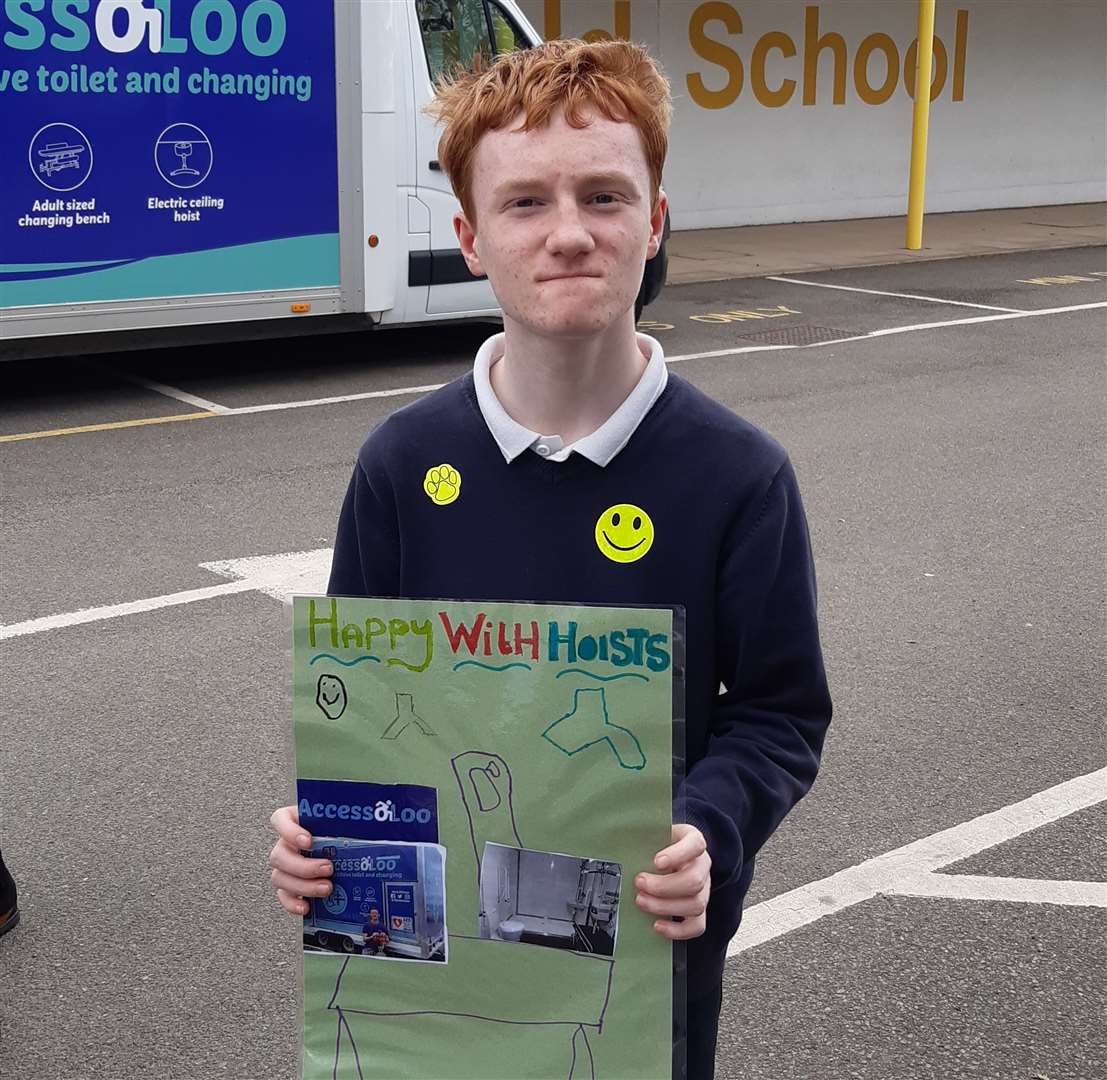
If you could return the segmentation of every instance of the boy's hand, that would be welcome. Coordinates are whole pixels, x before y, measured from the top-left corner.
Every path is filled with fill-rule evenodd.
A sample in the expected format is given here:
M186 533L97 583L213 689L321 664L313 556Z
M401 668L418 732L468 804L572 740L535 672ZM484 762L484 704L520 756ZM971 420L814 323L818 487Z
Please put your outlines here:
M309 858L300 855L300 850L311 846L311 836L298 824L298 811L296 806L286 806L275 811L270 818L270 824L280 838L270 852L271 879L282 907L291 914L302 916L308 913L309 906L304 898L328 895L332 889L331 881L319 879L331 877L333 866L329 860Z
M641 873L635 878L636 904L642 910L662 917L653 926L659 934L672 940L686 940L702 935L706 928L706 910L711 888L710 873L711 861L703 834L696 827L686 824L673 824L672 829L673 843L655 856L654 863L659 873Z

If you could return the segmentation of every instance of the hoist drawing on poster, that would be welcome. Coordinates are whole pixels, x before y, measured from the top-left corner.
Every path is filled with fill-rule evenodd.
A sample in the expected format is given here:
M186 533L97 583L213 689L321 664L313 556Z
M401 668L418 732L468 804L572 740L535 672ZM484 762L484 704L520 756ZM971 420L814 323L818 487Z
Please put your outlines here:
M338 1076L344 1050L352 1055L359 1080L364 1077L356 1038L347 1019L348 1014L382 1018L392 1016L451 1016L500 1024L566 1028L569 1038L567 1080L596 1080L595 1062L588 1032L601 1033L611 994L615 959L591 953L572 951L568 954L586 964L604 965L595 969L596 979L584 979L600 992L594 996L582 992L579 1003L593 1005L590 1012L583 1008L580 1015L572 1015L572 1008L562 1017L531 1017L486 1015L430 1009L374 1010L341 1005L343 981L351 958L347 958L339 969L327 1008L337 1014L334 1075ZM509 848L516 851L525 849L515 821L512 774L504 758L492 752L471 750L452 757L451 766L458 785L458 794L467 816L476 870L475 883L480 888L482 857L488 846ZM451 955L455 956L475 948L500 948L508 943L477 935L449 933Z
M564 754L571 757L592 747L606 744L623 769L638 770L645 768L647 761L639 741L630 729L610 721L604 687L575 689L572 709L546 728L541 735Z
M414 708L413 695L409 693L395 692L396 710L394 717L380 737L384 739L397 739L412 726L424 736L432 736L436 734L422 718L415 713Z

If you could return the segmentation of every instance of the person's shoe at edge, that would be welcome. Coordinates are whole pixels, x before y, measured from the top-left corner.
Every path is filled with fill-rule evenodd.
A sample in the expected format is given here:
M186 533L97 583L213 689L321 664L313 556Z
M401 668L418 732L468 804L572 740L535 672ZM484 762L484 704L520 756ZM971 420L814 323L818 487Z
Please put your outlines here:
M19 915L16 886L0 855L0 938L15 927L19 920Z

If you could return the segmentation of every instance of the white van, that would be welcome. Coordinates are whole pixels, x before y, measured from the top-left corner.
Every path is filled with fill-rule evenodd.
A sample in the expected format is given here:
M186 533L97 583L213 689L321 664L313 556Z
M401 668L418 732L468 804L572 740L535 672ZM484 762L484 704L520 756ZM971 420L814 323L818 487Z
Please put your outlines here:
M37 5L19 0L0 15L0 33L9 65L0 185L6 212L0 225L0 356L87 351L141 344L265 336L496 316L500 312L487 280L469 275L451 223L458 203L436 159L438 131L422 109L433 97L433 79L444 66L539 43L540 37L512 0L336 0L329 4L266 0L101 0L83 14L65 4ZM661 287L655 279L640 299L647 303ZM653 280L664 267L663 256L649 263Z

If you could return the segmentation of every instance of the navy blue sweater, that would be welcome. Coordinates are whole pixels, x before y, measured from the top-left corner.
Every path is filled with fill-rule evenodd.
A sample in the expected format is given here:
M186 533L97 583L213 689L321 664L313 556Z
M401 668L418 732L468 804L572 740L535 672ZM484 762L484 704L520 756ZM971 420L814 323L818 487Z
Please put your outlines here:
M670 372L668 385L623 449L605 468L575 453L564 462L550 462L529 451L507 464L479 410L471 374L396 412L371 433L361 449L341 513L328 592L335 595L683 607L686 612L686 779L679 794L689 822L702 829L712 860L713 887L705 934L688 945L689 996L694 997L719 982L727 944L737 928L756 853L813 782L831 710L817 629L815 581L807 527L793 470L780 444ZM614 562L597 547L596 521L605 510L624 503L645 509L655 533L647 554L630 562ZM449 508L449 523L422 488L427 470L446 461L461 474L461 495ZM623 522L617 539L631 541L638 521Z

